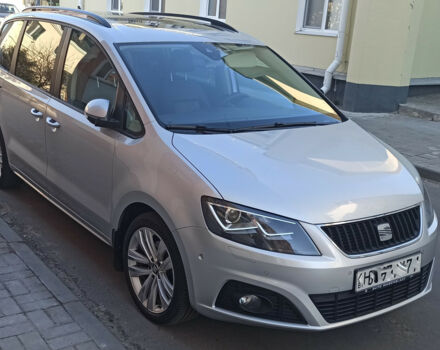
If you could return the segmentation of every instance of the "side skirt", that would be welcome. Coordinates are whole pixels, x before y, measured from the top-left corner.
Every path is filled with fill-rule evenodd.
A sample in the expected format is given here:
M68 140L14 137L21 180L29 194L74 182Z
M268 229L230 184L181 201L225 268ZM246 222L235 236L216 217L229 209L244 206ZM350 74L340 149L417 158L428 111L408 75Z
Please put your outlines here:
M56 207L67 215L90 232L95 236L108 245L112 245L110 240L102 233L98 230L94 228L79 216L75 214L70 210L35 184L23 174L14 169L14 173L27 184Z

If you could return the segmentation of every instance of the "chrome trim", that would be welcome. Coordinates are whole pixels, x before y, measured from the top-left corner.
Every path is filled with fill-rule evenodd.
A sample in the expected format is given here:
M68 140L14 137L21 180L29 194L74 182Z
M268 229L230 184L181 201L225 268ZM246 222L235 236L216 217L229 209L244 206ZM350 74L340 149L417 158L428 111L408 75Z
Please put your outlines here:
M427 229L428 236L431 236L436 232L439 225L439 219L436 213L434 211L434 219L432 223Z
M315 224L320 227L328 226L332 226L344 224L357 222L367 220L378 218L402 212L419 206L422 206L423 202L421 202L414 205L397 210L389 212L382 214L356 219L351 220L341 221L333 223L327 223Z
M421 239L423 231L424 216L424 212L422 204L419 204L403 209L385 214L354 220L336 223L328 224L322 224L317 226L325 236L333 245L337 249L346 257L354 259L363 258L371 256L383 254L397 250L406 247L415 243ZM326 233L322 228L330 226L343 225L343 224L352 223L369 220L395 214L409 210L416 207L419 207L420 215L420 229L418 234L415 238L410 241L394 246L380 250L377 250L372 252L360 254L348 254L343 251Z
M31 180L27 179L25 175L21 173L14 169L13 172L22 180L31 187L38 193L64 213L79 224L84 228L90 232L99 239L108 245L112 245L110 240L105 238L105 235L101 233L97 229L93 228L90 224L86 223L86 221L75 214L70 212L68 208L64 208L62 204L57 202L56 200L51 198L49 194L47 194L35 184L32 183Z

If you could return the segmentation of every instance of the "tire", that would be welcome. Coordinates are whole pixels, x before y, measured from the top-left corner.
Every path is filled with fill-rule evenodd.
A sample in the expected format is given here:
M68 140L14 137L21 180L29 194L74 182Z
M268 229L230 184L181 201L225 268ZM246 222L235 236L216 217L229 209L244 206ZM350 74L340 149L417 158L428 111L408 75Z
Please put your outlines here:
M166 325L177 324L188 320L194 317L196 313L190 306L187 284L182 260L171 232L157 215L153 213L145 213L140 215L130 224L125 235L123 250L123 260L124 272L130 293L141 312L152 322Z
M8 158L2 132L0 130L0 188L5 189L15 187L18 183L18 179L11 169L9 165Z

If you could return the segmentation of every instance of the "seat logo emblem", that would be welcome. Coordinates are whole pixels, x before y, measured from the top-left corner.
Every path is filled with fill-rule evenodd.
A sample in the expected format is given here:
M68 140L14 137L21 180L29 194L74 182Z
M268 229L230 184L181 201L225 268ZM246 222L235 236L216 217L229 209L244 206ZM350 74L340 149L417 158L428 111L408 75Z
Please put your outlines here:
M377 225L378 235L379 233L379 239L381 242L385 242L391 240L393 237L393 233L391 227L389 223L385 223Z

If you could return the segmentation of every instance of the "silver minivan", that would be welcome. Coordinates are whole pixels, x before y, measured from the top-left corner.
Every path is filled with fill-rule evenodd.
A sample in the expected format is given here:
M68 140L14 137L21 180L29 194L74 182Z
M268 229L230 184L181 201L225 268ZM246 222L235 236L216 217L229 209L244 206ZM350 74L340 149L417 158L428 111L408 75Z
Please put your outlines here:
M143 13L101 16L79 10L37 7L5 19L0 38L0 72L1 188L13 187L20 178L114 249L114 266L124 271L133 300L149 320L164 325L190 319L196 312L221 320L289 329L320 330L334 328L383 314L420 298L431 290L438 222L419 174L403 156L350 121L320 92L282 58L264 44L217 20L184 15Z

